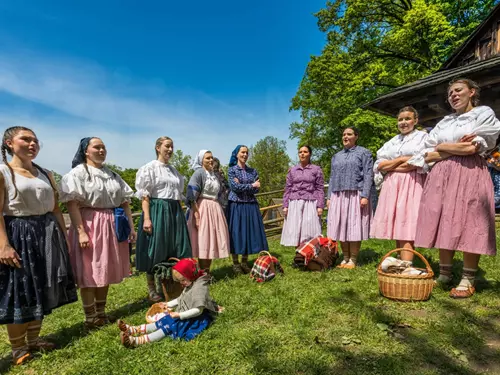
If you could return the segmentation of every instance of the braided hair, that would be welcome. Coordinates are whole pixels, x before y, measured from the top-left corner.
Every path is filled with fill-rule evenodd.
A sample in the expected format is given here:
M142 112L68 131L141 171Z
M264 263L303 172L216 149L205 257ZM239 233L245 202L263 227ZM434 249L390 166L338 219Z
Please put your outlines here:
M13 199L17 198L18 192L15 180L15 174L13 169L10 165L7 160L7 154L13 157L13 152L11 148L7 145L7 141L13 139L19 132L24 131L28 131L32 133L36 137L34 131L26 127L20 126L15 126L9 128L5 130L2 141L1 148L2 160L4 164L8 167L11 174L12 182L14 186L15 192ZM54 185L52 180L44 169L36 163L32 162L32 165L39 171L48 179L51 186L53 190L56 195L58 194L57 189Z

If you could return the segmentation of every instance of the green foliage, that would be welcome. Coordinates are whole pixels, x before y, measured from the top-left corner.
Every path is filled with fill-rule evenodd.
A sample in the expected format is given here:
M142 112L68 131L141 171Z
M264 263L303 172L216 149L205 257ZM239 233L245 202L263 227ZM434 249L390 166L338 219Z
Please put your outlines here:
M138 169L130 168L123 169L122 167L112 164L107 163L106 166L116 173L136 192L135 186L135 182L136 176ZM142 211L141 202L137 197L133 197L131 203L131 212L138 212Z
M469 0L465 1L445 0L335 0L327 2L326 8L317 13L319 29L327 34L327 42L320 56L312 56L298 90L292 101L290 109L300 111L301 121L290 124L291 138L298 138L300 143L311 144L319 153L320 164L324 167L328 166L330 157L341 146L340 137L344 126L358 126L361 131L360 143L374 151L398 131L395 119L360 109L361 105L396 87L416 80L435 72L450 54L463 42L499 0Z
M216 281L210 285L211 295L226 309L205 332L190 342L166 338L132 350L121 346L117 325L111 324L99 330L85 333L83 327L83 313L80 301L56 309L44 319L41 334L58 344L59 349L39 356L24 366L10 367L10 352L5 325L0 326L0 373L16 374L99 375L129 374L152 375L166 374L173 375L209 374L254 375L385 374L395 375L498 374L500 367L500 320L498 315L500 270L498 257L482 257L478 292L472 299L459 301L450 299L446 291L436 287L428 302L400 303L381 298L378 291L376 266L383 255L393 248L393 241L364 241L359 258L361 266L354 270L333 269L325 272L303 272L290 267L294 254L293 249L280 246L277 241L270 241L270 251L280 259L285 271L284 276L262 284L255 283L246 276L233 277L230 259L218 259L213 262L212 273ZM145 274L128 278L118 285L110 285L107 312L132 324L143 324L149 305L145 297L147 292ZM436 272L438 268L438 251L423 250ZM458 259L453 268L454 283L458 283L462 264Z
M186 185L194 171L191 167L193 161L190 155L184 155L180 149L176 149L170 161L170 164L177 169L178 172L186 178Z
M62 176L56 172L55 171L51 171L52 174L57 185L58 184L59 184L62 178ZM59 202L58 204L60 209L62 213L68 213L68 211L66 203Z
M286 141L277 139L276 137L268 136L262 139L261 139L254 145L250 147L248 163L250 166L258 171L261 185L260 192L266 192L284 188L287 173L291 163L291 161L286 151Z

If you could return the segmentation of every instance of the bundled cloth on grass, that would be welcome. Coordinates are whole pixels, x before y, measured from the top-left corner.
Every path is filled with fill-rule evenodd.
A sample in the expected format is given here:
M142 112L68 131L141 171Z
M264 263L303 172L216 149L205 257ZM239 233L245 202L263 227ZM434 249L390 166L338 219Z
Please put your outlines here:
M271 281L276 275L276 273L284 274L283 269L278 259L266 251L261 251L259 255L253 266L249 277L258 282Z
M296 248L296 255L294 259L294 265L297 267L314 271L321 271L332 267L335 263L338 256L338 248L337 243L328 237L318 236L303 242Z
M153 274L155 279L155 283L158 293L162 293L162 280L166 280L173 283L172 268L177 262L177 259L169 259L168 261L159 263L155 265L152 269Z

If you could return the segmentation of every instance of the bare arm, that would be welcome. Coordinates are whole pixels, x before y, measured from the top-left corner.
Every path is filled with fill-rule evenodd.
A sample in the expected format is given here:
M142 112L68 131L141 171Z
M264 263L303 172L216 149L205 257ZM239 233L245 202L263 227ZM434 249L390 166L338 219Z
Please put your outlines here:
M404 156L391 160L386 160L379 163L378 170L381 172L387 172L395 170L398 167L402 164L407 162L411 157L409 156Z
M20 263L21 259L18 254L11 246L8 240L4 218L3 213L0 217L0 263L13 267L22 268ZM5 181L3 176L0 172L0 212L4 213L3 212L4 207L5 189Z
M75 200L73 200L68 202L67 203L68 210L72 224L73 228L74 227L78 234L80 247L82 248L86 248L90 247L90 241L88 236L85 230L79 207L79 203Z
M425 157L424 159L427 164L444 160L449 157L453 155L449 154L451 153L434 151L432 152L428 152Z
M479 148L479 144L474 144L470 142L460 142L456 143L441 143L436 147L436 151L443 152L454 155L472 155L478 152Z
M150 200L149 196L145 196L147 197L143 197L141 204L143 212L143 230L147 233L151 234L152 232L152 224L150 214Z
M408 164L409 163L404 162L394 169L392 170L395 172L402 172L404 173L409 172L413 170L416 170L417 168L416 166Z

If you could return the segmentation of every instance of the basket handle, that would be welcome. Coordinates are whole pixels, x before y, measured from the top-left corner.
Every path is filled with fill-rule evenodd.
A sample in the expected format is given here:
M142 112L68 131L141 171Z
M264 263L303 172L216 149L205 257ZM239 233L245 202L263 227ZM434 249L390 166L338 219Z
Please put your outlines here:
M400 248L389 251L385 256L384 255L380 262L378 268L379 271L383 272L381 268L382 262L388 257L393 254L397 252L406 251L412 252L413 254L418 256L423 262L427 269L428 273L434 275L434 273L430 265L426 259L425 257L424 257L418 252L412 249L404 248Z
M264 255L273 256L267 251L260 251L258 256L260 257L260 256Z
M169 257L167 261L174 260L178 262L181 260L179 259L174 257L170 257L170 259Z

